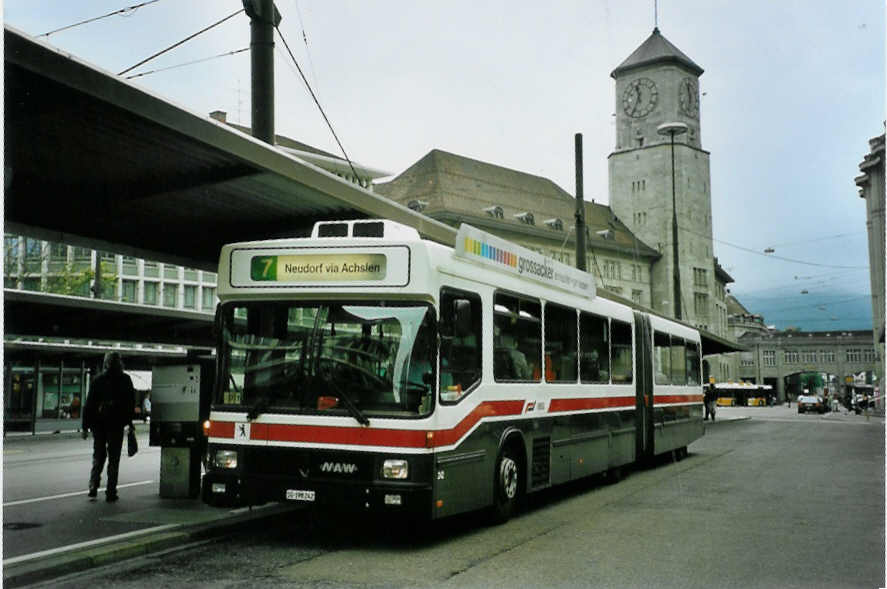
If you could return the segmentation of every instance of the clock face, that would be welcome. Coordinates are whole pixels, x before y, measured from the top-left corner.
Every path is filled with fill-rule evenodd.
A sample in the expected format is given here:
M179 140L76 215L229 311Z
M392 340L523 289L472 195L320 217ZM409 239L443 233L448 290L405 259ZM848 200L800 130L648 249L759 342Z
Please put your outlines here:
M690 78L684 78L679 85L678 96L680 109L685 115L696 118L699 113L699 105L698 88L696 82Z
M636 118L644 117L654 109L658 100L658 91L654 82L647 78L640 78L631 82L627 87L623 93L622 102L624 112L629 116Z

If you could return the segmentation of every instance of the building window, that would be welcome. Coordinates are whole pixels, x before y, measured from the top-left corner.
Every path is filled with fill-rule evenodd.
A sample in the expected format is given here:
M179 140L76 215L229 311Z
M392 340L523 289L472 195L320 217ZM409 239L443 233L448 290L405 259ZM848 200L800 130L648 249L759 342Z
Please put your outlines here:
M784 364L795 364L799 363L799 351L784 351Z
M847 349L846 352L846 362L858 363L862 362L862 349Z
M213 287L202 287L202 309L207 310L213 309L215 307L216 299L215 293L216 289Z
M186 308L192 309L196 308L196 286L190 285L184 285L184 297L183 306Z
M144 282L144 294L143 298L146 305L156 305L158 301L158 283L154 282Z
M641 290L633 289L632 292L631 297L632 301L638 304L642 303L641 299L642 295L642 291Z
M700 268L693 268L694 276L694 286L703 287L707 287L707 270Z
M174 283L165 283L163 287L163 306L175 308L177 305L177 300L178 286Z
M514 217L522 223L529 225L535 225L534 215L530 212L522 212L514 215Z
M875 357L875 351L872 349L865 349L863 352L863 361L868 363L869 362L874 362L876 358Z
M160 277L160 271L158 262L145 261L143 265L143 273L145 277L158 278Z
M31 238L25 238L25 258L30 260L39 259L42 257L42 242L38 240Z
M504 219L504 211L503 207L498 205L493 205L495 206L490 206L483 209L488 215L494 218L499 219Z
M696 292L698 293L694 293L694 310L697 317L704 317L708 316L709 310L708 299L708 295L704 293L700 293Z
M133 303L137 302L137 281L131 280L122 280L122 287L121 300L124 302L128 302Z
M812 364L816 363L816 352L812 350L805 350L801 352L801 362L808 364Z
M833 363L836 361L835 354L835 350L821 350L820 353L821 362L826 363Z
M621 280L621 265L619 262L608 260L604 260L604 278L611 279L616 279Z

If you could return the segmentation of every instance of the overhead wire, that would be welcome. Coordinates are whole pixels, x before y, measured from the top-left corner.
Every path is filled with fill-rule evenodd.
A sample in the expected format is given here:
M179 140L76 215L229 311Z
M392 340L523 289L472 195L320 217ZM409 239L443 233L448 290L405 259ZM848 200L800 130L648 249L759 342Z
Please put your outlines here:
M295 65L300 75L310 94L332 134L352 172L355 178L359 180L359 177L344 147L338 137L332 125L322 107L317 97L304 74L278 25L275 28L283 43L291 59Z
M179 46L205 32L221 24L239 14L245 11L243 9L239 9L229 15L191 35L172 45L156 53L128 68L118 73L118 75L122 75L144 64L169 51Z
M100 16L91 18L37 35L37 37L47 37L53 34L69 29L116 15L129 16L125 13L132 13L142 7L158 2L160 0L149 0L139 4L130 6L120 9L111 12Z
M187 62L175 65L126 76L126 79L132 79L182 67L212 60L213 59L229 56L244 52L249 50L249 47L239 49Z
M770 259L777 259L793 263L818 267L838 269L868 269L868 266L852 266L824 264L794 259L762 252L746 247L738 245L711 237L712 241L719 243L744 251L758 255ZM704 238L710 237L687 227L679 225L679 229Z

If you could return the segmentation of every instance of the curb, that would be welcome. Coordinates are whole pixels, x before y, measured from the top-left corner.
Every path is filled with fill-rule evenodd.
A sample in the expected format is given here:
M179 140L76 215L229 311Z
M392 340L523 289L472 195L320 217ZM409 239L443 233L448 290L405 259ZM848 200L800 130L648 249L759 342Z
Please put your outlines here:
M710 422L706 421L703 422L706 427L711 426L717 424L738 422L741 421L747 421L752 419L751 416L742 416L738 417L734 417L719 419Z
M34 433L30 432L4 432L3 444L27 442L69 439L81 438L81 430L77 429L67 429L65 430L57 430L51 431L47 430ZM135 429L137 433L147 433L149 430L149 424L137 423Z
M119 542L110 537L105 544L93 545L86 547L75 547L70 550L46 556L39 556L12 564L3 563L3 587L14 587L32 584L146 555L181 546L188 543L219 537L249 525L256 525L266 520L296 510L292 505L275 503L214 521L195 524L173 524L174 529L165 528L141 537Z

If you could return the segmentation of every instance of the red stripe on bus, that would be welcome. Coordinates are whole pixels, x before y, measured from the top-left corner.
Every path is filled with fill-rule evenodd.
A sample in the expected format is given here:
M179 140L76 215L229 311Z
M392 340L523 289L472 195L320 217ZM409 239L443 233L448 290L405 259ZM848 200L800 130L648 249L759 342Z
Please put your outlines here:
M434 431L432 440L428 443L426 439L427 430L412 430L333 426L316 426L288 424L266 424L252 423L250 430L250 439L280 442L291 442L420 448L425 447L439 447L454 444L477 423L486 417L513 415L521 415L525 401L488 401L478 406L452 429ZM213 421L210 426L209 437L234 438L234 423Z
M406 430L329 426L315 426L280 424L268 424L266 437L261 438L269 441L284 442L306 442L326 444L337 444L402 447L425 447L425 430Z
M675 403L703 402L703 395L656 395L654 402L656 404Z
M455 427L449 430L440 430L435 432L432 444L435 448L454 444L478 422L485 417L509 415L518 415L522 413L524 405L524 400L517 401L491 401L485 402L478 406Z
M207 433L208 437L225 438L234 438L234 422L210 421L210 426Z
M607 397L603 398L587 398L565 399L552 399L549 405L549 412L559 412L620 407L629 407L634 406L636 401L635 397Z

